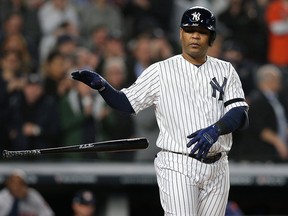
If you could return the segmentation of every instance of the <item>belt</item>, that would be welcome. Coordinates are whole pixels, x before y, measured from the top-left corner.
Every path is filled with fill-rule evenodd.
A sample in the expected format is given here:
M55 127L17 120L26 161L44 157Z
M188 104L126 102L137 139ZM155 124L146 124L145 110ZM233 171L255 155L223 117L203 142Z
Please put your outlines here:
M214 163L220 159L222 155L221 151L220 153L218 153L214 155L205 157L205 158L200 159L200 160L196 158L196 154L189 154L188 156L200 161L207 164L211 164Z
M198 154L185 154L177 152L170 151L170 152L178 154L185 155L187 156L195 159L206 164L210 164L214 163L220 159L222 155L222 153L221 152L211 156L207 156L207 157L201 159L197 159L196 156Z

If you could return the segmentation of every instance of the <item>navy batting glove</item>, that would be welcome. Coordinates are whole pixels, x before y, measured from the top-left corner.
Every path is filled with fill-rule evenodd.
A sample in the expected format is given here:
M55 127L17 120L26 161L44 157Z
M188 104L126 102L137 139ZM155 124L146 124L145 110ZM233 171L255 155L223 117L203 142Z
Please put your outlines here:
M105 89L105 85L106 81L97 73L93 71L87 70L79 70L81 71L72 72L71 75L73 79L80 81L84 83L92 88L97 90L102 91Z
M193 155L198 149L198 152L196 156L196 158L200 160L205 158L207 155L211 147L218 139L220 135L218 128L216 125L212 125L204 129L199 130L195 132L188 136L186 137L192 139L188 142L187 146L188 148L192 146L193 144L197 143L192 149L190 154Z

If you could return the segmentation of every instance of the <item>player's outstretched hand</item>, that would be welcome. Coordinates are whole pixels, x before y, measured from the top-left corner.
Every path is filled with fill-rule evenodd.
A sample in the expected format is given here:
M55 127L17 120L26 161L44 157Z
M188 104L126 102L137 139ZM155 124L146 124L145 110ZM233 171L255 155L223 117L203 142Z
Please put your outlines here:
M81 71L72 72L71 75L73 79L80 81L84 83L92 88L100 91L104 90L105 86L105 80L97 73L93 71L87 70L79 70Z
M187 146L188 148L192 146L193 144L197 143L192 149L190 154L195 154L196 151L197 153L196 158L200 160L205 158L207 155L211 147L218 139L220 135L217 129L217 127L216 125L212 125L204 129L199 130L195 132L188 136L186 137L192 139L188 142ZM197 151L198 149L198 153Z

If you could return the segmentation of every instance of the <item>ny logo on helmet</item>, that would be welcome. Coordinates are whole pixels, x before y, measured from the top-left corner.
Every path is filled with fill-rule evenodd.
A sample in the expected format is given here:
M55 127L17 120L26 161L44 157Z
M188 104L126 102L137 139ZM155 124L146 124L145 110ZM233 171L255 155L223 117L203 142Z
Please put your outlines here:
M192 15L192 20L195 21L199 21L200 19L201 14L198 12L194 12Z

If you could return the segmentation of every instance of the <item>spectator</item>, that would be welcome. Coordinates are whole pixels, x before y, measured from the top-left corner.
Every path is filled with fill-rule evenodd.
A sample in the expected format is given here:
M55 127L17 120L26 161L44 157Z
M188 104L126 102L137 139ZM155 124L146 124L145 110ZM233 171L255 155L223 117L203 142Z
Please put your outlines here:
M95 113L100 125L99 134L99 138L105 140L122 139L132 137L135 135L134 124L132 116L121 113L108 107L105 101L104 101L100 95L99 97L97 97L96 109ZM119 58L111 58L106 60L104 65L103 76L114 88L119 89L123 88L125 81L126 76L125 71L125 63L123 59ZM134 152L118 152L116 153L99 154L103 157L109 160L130 160L134 159Z
M79 18L78 14L75 8L70 4L68 0L47 0L42 6L39 10L39 22L41 27L42 37L40 43L40 49L39 53L41 62L43 62L46 58L51 49L55 44L56 39L59 35L63 34L63 30L67 33L68 30L71 35L76 34L75 37L78 33Z
M8 148L9 144L9 139L7 127L4 123L9 121L8 112L9 97L7 92L6 89L6 84L3 79L0 78L0 123L1 121L0 128L0 144L1 142L0 149L1 153L3 150Z
M109 31L105 25L98 25L93 28L91 32L90 37L88 41L88 48L92 51L96 53L102 58L104 58L105 49L108 39Z
M242 83L243 90L247 101L249 102L249 96L252 91L256 89L255 82L255 75L258 65L256 64L252 61L246 58L244 46L236 41L231 40L227 40L223 42L221 58L227 61L231 62L232 66L233 65L237 72Z
M27 82L23 89L23 94L16 98L11 102L9 111L10 121L8 122L9 128L9 134L11 139L12 145L10 148L16 150L42 148L55 147L59 142L58 138L60 130L60 121L56 103L54 99L44 94L43 83L41 77L37 74L32 74L27 78Z
M159 24L157 27L165 32L167 39L169 39L170 31L174 28L171 28L172 15L174 14L174 4L175 0L159 0L157 1L149 0L151 5L151 11L153 15ZM163 9L163 5L165 5L165 9Z
M286 118L287 114L284 109L283 106L278 99L278 94L282 86L280 69L273 65L264 65L259 68L257 72L256 81L258 89L253 94L251 97L249 112L250 120L250 125L247 131L242 136L242 143L239 145L238 156L240 160L245 160L267 162L271 161L274 162L284 162L288 160L287 141L287 120Z
M231 0L228 5L227 9L220 13L218 17L219 23L223 25L228 29L230 33L227 39L232 39L237 41L242 44L244 44L247 50L246 53L246 57L254 62L258 58L259 52L257 52L259 48L254 45L258 45L257 41L261 40L262 34L261 36L262 30L259 25L256 14L248 13L251 10L248 10L247 6L251 0Z
M91 0L70 0L70 1L76 8L80 8L84 6L84 5L88 5L91 4Z
M107 59L110 59L115 58L113 59L120 58L126 60L126 52L124 42L122 36L118 34L114 34L110 33L107 38L104 49L102 50L104 51L101 60L97 66L97 70L102 74L104 69L103 68Z
M255 75L258 65L257 65L252 61L246 58L246 56L244 52L243 45L235 41L231 40L225 40L222 45L222 49L221 58L227 61L231 62L232 66L233 65L237 72L241 81L243 90L244 92L247 103L251 102L250 101L250 97L252 92L257 88L255 82ZM235 131L233 134L233 143L234 149L231 150L229 154L231 159L234 159L235 153L237 159L237 148L241 145L242 145L241 141L241 137L243 133L242 131Z
M252 41L255 43L254 47L258 49L253 50L256 55L254 55L254 56L256 63L260 64L264 64L267 63L268 42L268 30L265 18L265 12L268 4L271 0L251 0L247 2L247 6L246 7L247 13L254 16L256 20L258 28L257 31L257 35L255 35L255 40Z
M197 5L208 8L212 11L214 12L214 14L216 17L227 8L228 5L230 0L220 0L216 1L204 0L192 0L188 3L192 6L197 6Z
M273 64L274 64L283 69L284 73L284 77L287 85L288 81L288 37L288 0L276 0L271 2L267 5L266 14L266 20L267 26L269 30L268 51L268 61Z
M28 8L35 9L39 9L43 4L46 0L25 0L25 2Z
M38 44L41 37L41 32L39 24L38 14L38 10L29 6L31 5L27 4L33 1L18 0L11 0L7 1L3 0L3 2L1 6L0 14L1 24L4 22L5 18L9 16L9 14L18 14L22 17L23 21L22 25L22 29L21 29L27 40L28 40L33 43L34 47L34 48L38 47ZM37 1L41 1L43 0L39 0Z
M77 39L75 38L71 35L67 34L63 34L63 35L58 36L56 41L55 48L61 53L68 57L73 55L76 50L78 46Z
M46 216L54 216L53 211L48 204L37 190L28 186L26 174L21 170L16 169L7 177L5 186L0 192L0 215L3 216L29 215Z
M8 52L3 52L1 56L0 68L0 72L1 78L4 82L6 92L10 95L16 94L20 91L21 91L24 85L24 74L21 69L22 69L22 64L20 55L17 52L13 51L6 51Z
M78 16L74 7L71 6L67 0L47 0L42 6L39 11L39 17L41 29L44 36L50 35L53 34L57 27L64 23L70 23L76 26L78 26L79 20Z
M109 38L109 31L105 25L99 25L95 27L94 27L91 33L90 37L87 41L87 46L89 50L94 53L95 56L97 56L98 61L97 65L95 69L96 69L102 72L103 62L104 64L106 53L106 46L108 42Z
M58 95L59 100L58 102L60 111L61 129L61 145L67 146L68 145L73 145L81 143L89 143L94 142L98 134L97 127L96 128L97 123L94 117L93 113L93 109L95 101L95 97L94 93L88 88L84 85L80 85L69 77L65 77L61 80L60 85L69 86L66 90L66 93ZM97 57L88 49L84 47L78 46L74 52L72 62L71 60L70 71L74 68L89 68L91 69L96 67L97 63ZM68 157L74 160L86 159L90 160L91 158L88 154L84 157L80 154L75 153L75 154L64 155L65 161ZM95 154L93 154L93 158L95 158Z
M140 37L130 42L130 53L131 51L130 59L128 59L128 67L127 82L130 86L139 77L143 70L147 68L153 61L153 56L163 58L163 55L154 55L158 52L155 52L156 49L151 50L152 42L153 41L150 37L144 36L146 37ZM136 136L142 137L147 137L152 144L146 149L142 151L137 152L135 156L135 160L140 161L146 161L150 162L154 160L156 154L159 149L155 145L159 130L154 113L153 106L143 111L138 114L137 118L134 118L135 130ZM156 44L160 43L161 47L167 43L164 41L156 39ZM168 52L165 51L164 53L169 55L170 52L170 47L164 47ZM161 43L164 42L164 44Z
M68 22L63 22L65 23L60 24L54 32L53 34L43 38L39 47L40 57L40 65L44 63L47 59L48 55L52 52L56 50L58 50L58 46L62 47L62 42L64 42L63 44L65 48L70 47L70 48L74 46L68 46L67 47L68 44L72 45L72 40L74 45L78 45L79 39L78 31L77 29L72 23ZM69 36L70 39L71 37L71 41L67 40Z
M81 46L79 47L78 47L75 53L76 63L76 67L79 69L90 68L91 70L96 68L98 65L100 60L98 55L94 52L93 52L86 48Z
M97 26L102 25L106 26L109 32L116 33L121 33L122 31L122 16L120 10L111 3L108 2L110 1L102 0L91 0L91 4L86 5L85 4L80 12L81 22L80 31L84 41L88 39L93 29Z
M116 34L110 33L108 36L106 45L105 50L105 58L116 57L120 57L125 58L126 56L126 52L124 44L124 41L121 34Z
M96 211L96 200L94 194L89 190L83 190L76 192L73 198L72 203L73 216L94 216Z
M154 112L154 107L150 107L150 108L144 110L140 112L137 116L137 118L134 118L135 126L135 133L137 137L146 137L149 141L150 144L147 149L144 149L140 151L137 151L135 155L135 161L150 162L152 163L155 158L155 155L159 152L159 148L156 145L156 141L159 134L159 130Z
M152 62L151 39L146 37L140 37L136 39L131 41L130 42L129 46L130 50L130 59L128 59L127 78L128 85L131 85L142 72L145 68L146 69Z
M208 55L209 55L216 58L221 58L222 53L223 43L225 39L225 36L222 34L217 34L217 36L214 42L213 41L213 46L209 47L208 51Z
M151 4L150 0L131 0L133 1L128 1L123 7L122 11L124 20L125 19L126 24L124 28L125 30L124 32L127 39L132 39L145 32L149 31L154 28L159 27L160 24L157 22L156 18L152 15Z
M152 61L155 62L167 59L173 55L173 48L166 36L165 36L163 31L160 29L156 29L152 32L151 39L151 53Z
M69 61L66 61L66 56L58 51L52 51L48 56L43 68L44 82L45 93L50 95L54 97L57 101L61 95L62 96L68 92L68 91L71 87L71 83L72 83L71 79L66 79L66 76L68 72L70 66L71 66Z
M1 42L6 36L10 35L15 34L22 34L23 26L23 18L21 15L21 14L15 12L15 13L8 14L6 15L4 20L3 21L3 26L0 31L0 36Z
M3 52L8 51L14 51L18 53L21 60L21 70L22 72L27 74L33 72L35 72L37 68L37 61L31 54L27 45L27 41L25 39L22 34L18 34L16 33L14 34L8 35L8 36L4 38L2 45L2 47L1 47Z
M93 108L94 98L93 91L87 86L81 83L73 81L73 86L65 96L61 97L59 102L62 133L61 136L61 144L65 146L66 145L74 145L82 143L90 143L95 142L96 136L95 138L96 130L96 124L95 120L93 116ZM78 154L69 155L69 158L78 159L84 159L92 158L88 155Z
M134 53L136 57L140 60L138 63L143 63L143 70L133 72L133 67L129 74L134 76L130 76L131 85L134 81L147 66L151 62L160 61L172 56L173 51L172 47L162 31L159 29L156 31L154 31L151 38L143 38L138 40L139 44L136 45ZM152 162L154 159L156 154L159 150L155 143L159 133L159 130L154 113L154 106L142 111L138 114L137 118L134 118L135 126L136 136L141 137L145 137L149 140L151 144L147 149L140 151L136 152L135 160L140 161ZM134 68L137 69L137 67Z
M16 34L20 34L24 37L28 47L29 51L33 57L37 59L37 55L38 51L37 49L39 41L41 34L39 31L38 18L35 13L31 15L27 8L27 13L24 14L16 10L17 11L12 11L6 15L5 14L5 18L3 21L3 26L0 31L0 39L1 41L6 37L10 35Z
M3 52L0 58L0 123L1 121L0 128L0 142L2 143L0 149L1 150L7 149L10 145L8 133L8 126L3 122L10 122L8 113L9 101L21 92L23 87L25 83L24 79L21 75L20 71L21 67L20 61L20 57L17 52L12 51L7 52Z
M144 33L149 33L154 30L152 29L159 28L163 29L168 35L170 29L171 21L173 13L173 0L160 0L156 1L146 0L133 0L127 2L122 9L123 16L126 24L124 28L125 37L129 40L134 38ZM163 9L163 5L165 5L165 9Z

